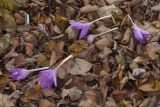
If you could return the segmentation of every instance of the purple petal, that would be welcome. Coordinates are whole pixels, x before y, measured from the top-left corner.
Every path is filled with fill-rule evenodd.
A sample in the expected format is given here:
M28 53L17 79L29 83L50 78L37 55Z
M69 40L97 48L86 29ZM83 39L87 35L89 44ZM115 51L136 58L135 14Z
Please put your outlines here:
M56 72L54 70L50 69L46 70L44 70L40 72L40 77L39 75L38 81L40 84L41 88L51 88L53 84L56 86L57 86Z
M145 40L144 42L144 38L140 31L136 29L133 30L134 34L135 37L139 43L144 44Z
M17 81L24 79L28 76L29 72L28 73L27 69L19 68L16 68L12 69L8 69L9 72L12 73L10 77L15 80L19 80Z
M90 23L83 23L74 21L70 21L71 27L71 28L81 30L79 38L83 38L87 35L90 25Z
M83 28L81 31L79 38L81 38L81 39L85 37L87 35L89 28L90 27L85 27L87 28Z
M89 27L90 25L90 23L83 23L74 21L70 21L71 27L71 28L76 29L83 29L85 27Z

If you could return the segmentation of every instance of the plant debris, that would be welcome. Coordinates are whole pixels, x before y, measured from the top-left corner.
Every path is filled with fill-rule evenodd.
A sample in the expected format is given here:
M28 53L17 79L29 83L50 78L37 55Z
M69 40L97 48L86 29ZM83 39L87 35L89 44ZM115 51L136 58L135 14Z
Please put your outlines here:
M0 107L159 107L160 105L160 22L160 0L0 0L0 73Z

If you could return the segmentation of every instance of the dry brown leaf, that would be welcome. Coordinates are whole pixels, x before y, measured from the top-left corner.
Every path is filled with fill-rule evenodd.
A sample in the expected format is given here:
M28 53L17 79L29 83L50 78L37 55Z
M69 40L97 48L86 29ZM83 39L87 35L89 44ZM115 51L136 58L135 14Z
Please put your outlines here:
M0 94L0 107L14 107L15 103L14 105L14 100L13 102L10 98L9 100L10 97L9 96L4 94Z
M63 41L61 41L56 44L57 45L54 50L56 52L57 60L61 59L63 57L64 51L63 53L65 42Z
M109 15L113 13L118 14L120 18L120 15L121 17L123 12L118 8L114 5L112 4L113 5L105 6L101 7L98 12L101 17L104 16Z
M16 28L16 23L14 18L9 11L4 9L0 9L0 17L2 17L2 19L0 23L0 28L2 28L6 30L7 32L11 32L11 33L15 32Z
M16 53L13 49L2 58L4 59L10 58L14 58L18 57L18 53Z
M25 43L26 54L29 56L32 56L33 54L33 48L34 48L32 44L30 43Z
M17 48L19 44L19 39L21 38L17 37L11 37L11 38L10 42L13 47L16 48Z
M15 64L18 66L25 64L25 58L23 54L21 53L19 53L17 57L15 59Z
M23 25L25 23L25 19L21 14L17 13L15 13L14 16L15 16L16 24L21 25Z
M147 54L147 55L151 60L155 60L158 59L160 52L160 46L157 42L153 42L148 44L145 46L145 54Z
M53 103L49 101L46 99L41 99L39 103L39 107L56 107L55 103Z
M69 96L71 101L75 101L79 100L82 94L82 91L76 88L77 87L72 87L74 88L71 88L69 92Z
M82 14L92 13L98 11L98 9L99 9L97 5L92 5L94 6L90 5L87 5L85 6L81 8L80 7L80 12L81 10Z
M78 36L78 34L79 30L72 29L70 26L66 29L67 36L68 34L68 39L71 40L75 40Z
M70 62L66 65L69 65L67 66L67 70L70 74L75 75L85 75L85 73L89 71L92 67L92 64L82 59L76 58L74 61Z
M108 90L108 86L106 85L106 81L107 80L104 79L100 80L99 85L100 83L100 91L103 97L104 102L105 101L107 97Z
M103 59L108 56L108 55L112 53L112 50L109 48L105 47L103 51L104 52L99 53L99 57L102 59Z
M82 100L78 105L78 107L97 107L97 106L94 101L93 103L89 98L88 100Z
M49 89L42 89L43 94L45 97L49 97L53 95L54 91L55 90Z
M138 106L141 107L147 107L149 103L151 98L150 97L143 100L143 102Z
M160 89L156 89L154 86L154 81L150 81L148 82L147 82L139 86L138 89L145 92L151 92L158 91Z
M88 47L88 43L84 40L79 40L75 41L70 47L70 50L74 52L80 52Z
M105 107L118 107L118 106L112 97L108 97L106 102L105 103Z
M55 18L56 24L61 28L67 27L69 23L69 20L66 18L59 15L56 15Z
M57 61L57 56L55 51L52 51L51 58L50 57L50 62L49 66L53 66Z
M133 107L129 102L123 99L123 103L125 106L126 107Z
M70 89L62 89L61 96L63 99L67 96L69 95Z
M120 88L121 90L128 81L128 77L127 76L123 78L120 82Z
M121 42L123 45L127 45L130 41L131 37L131 30L128 28L125 33Z
M153 10L159 12L160 10L160 3L156 5L150 8Z
M8 33L6 34L4 34L0 39L0 49L4 49L8 47L10 44L10 36L12 36Z
M24 95L25 93L25 98L26 96L28 100L33 100L37 101L42 98L42 89L41 91L39 85L34 85L34 88L28 88L26 89Z
M105 47L111 48L113 44L114 43L110 40L106 38L104 38L100 40L95 43L96 47L100 50L103 51Z

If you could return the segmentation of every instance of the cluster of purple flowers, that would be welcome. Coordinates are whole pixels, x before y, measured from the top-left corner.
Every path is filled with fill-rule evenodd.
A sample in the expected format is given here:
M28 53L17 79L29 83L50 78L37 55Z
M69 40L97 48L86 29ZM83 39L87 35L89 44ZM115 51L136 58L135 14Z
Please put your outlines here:
M145 40L151 35L151 33L142 29L135 24L132 20L130 16L128 14L128 16L131 21L133 25L132 28L133 26L133 32L136 40L141 44L145 44ZM88 31L91 24L94 24L91 22L87 23L83 23L74 21L70 21L71 28L81 30L79 38L81 39L87 36ZM90 37L88 39L89 41L93 39L95 39Z
M39 79L38 77L36 81L40 84L41 88L51 88L54 83L55 88L57 86L57 82L56 71L53 69L45 69L47 70L43 70L40 72ZM10 77L14 80L20 81L24 79L31 73L30 70L29 70L22 68L15 68L11 69L8 69L9 72L12 73Z
M51 69L47 67L48 68L43 69L39 69L41 70L39 77L40 78L37 78L38 83L39 83L42 88L51 88L54 83L55 88L57 85L57 81L56 70L58 69ZM107 16L100 18L92 22L87 23L83 23L74 21L70 21L71 28L81 30L79 38L81 39L85 37L86 37L87 34L89 29L90 25L99 20L107 17L111 17L110 16ZM147 38L152 34L149 32L144 30L139 27L134 23L129 15L128 16L131 21L133 25L133 32L136 39L140 44L145 44L145 42L146 38ZM29 70L22 68L14 68L12 69L8 69L9 72L12 73L10 77L15 80L19 81L24 79L32 72L37 70ZM90 42L91 43L95 37L94 35L89 35L87 39L89 43ZM43 27L45 26L40 25L39 24L39 28L42 30L46 29ZM67 60L73 56L70 56L62 62L59 66L61 65ZM118 28L113 28L115 29L111 29L110 31L117 29ZM105 31L104 33L106 33Z

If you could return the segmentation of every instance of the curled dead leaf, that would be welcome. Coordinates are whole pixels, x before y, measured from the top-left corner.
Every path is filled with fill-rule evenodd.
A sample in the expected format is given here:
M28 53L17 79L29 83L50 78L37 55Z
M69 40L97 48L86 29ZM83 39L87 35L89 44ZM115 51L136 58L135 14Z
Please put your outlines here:
M78 40L76 41L70 46L70 50L74 52L80 52L86 48L88 47L88 43L84 40Z
M83 13L81 14L84 14L90 13L98 11L98 6L96 5L91 6L93 5L87 5L81 8L80 7L80 11Z
M33 45L30 43L25 43L26 54L29 56L32 56L33 54Z

